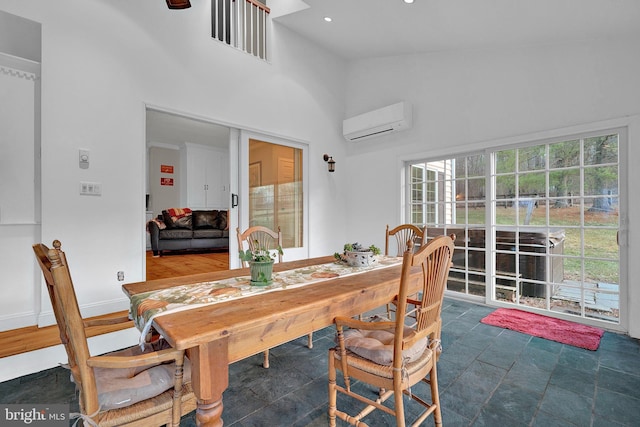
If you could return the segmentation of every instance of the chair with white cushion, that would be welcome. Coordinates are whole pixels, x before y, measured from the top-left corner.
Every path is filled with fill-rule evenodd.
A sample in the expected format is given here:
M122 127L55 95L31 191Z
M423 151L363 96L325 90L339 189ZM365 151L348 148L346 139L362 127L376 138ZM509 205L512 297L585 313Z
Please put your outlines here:
M172 349L163 341L149 344L146 351L137 346L100 356L92 356L89 351L85 329L88 327L130 320L126 318L105 320L84 320L81 316L65 255L61 248L60 242L56 240L51 250L43 244L33 244L33 249L44 276L62 342L66 350L73 380L79 392L80 415L85 425L110 426L159 426L163 425L178 426L181 416L196 409L196 399L190 383L190 366L183 351Z
M404 253L398 292L394 299L396 307L395 320L381 318L365 321L344 317L335 317L338 346L329 350L329 426L336 426L336 417L356 426L367 426L363 419L375 410L381 410L395 417L397 426L405 426L405 396L423 406L422 411L413 425L418 425L433 413L436 426L442 426L442 420L437 379L436 364L440 350L442 301L454 250L453 239L449 236L437 236L414 253L411 242ZM340 401L346 405L342 410L337 407L339 392L367 405L357 414L348 414L345 408L356 407L352 402ZM379 389L379 396L376 400L358 390L368 390L361 385L352 388L353 382L369 384ZM414 285L416 269L420 275L420 300L412 299L409 287ZM430 398L418 397L419 387L413 387L421 381L430 385ZM407 305L416 305L415 318L407 319ZM342 373L342 385L337 382L337 371ZM387 402L393 396L393 405Z

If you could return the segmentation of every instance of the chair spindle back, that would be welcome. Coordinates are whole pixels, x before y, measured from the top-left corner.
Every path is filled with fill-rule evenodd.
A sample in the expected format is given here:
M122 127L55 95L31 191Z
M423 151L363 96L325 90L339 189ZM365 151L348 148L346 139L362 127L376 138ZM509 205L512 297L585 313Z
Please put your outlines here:
M409 242L411 242L414 249L418 240L421 245L423 242L424 230L412 224L402 224L390 230L388 225L386 226L385 241L385 255L392 255L390 252L390 244L389 242L391 237L395 237L397 251L395 256L403 256L403 253L407 250Z

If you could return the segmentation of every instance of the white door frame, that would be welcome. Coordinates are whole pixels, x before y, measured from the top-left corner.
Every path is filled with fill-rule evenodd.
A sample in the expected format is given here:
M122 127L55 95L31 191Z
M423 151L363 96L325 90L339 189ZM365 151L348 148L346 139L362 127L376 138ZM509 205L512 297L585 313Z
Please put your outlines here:
M255 139L269 143L292 147L302 150L303 172L303 243L302 247L294 248L286 248L284 256L286 260L306 259L309 255L309 197L308 144L303 142L276 136L245 130L240 130L239 140L238 187L231 186L232 192L239 195L238 218L238 226L241 230L249 227L249 139ZM237 257L230 256L230 269L240 265ZM235 253L237 253L237 242L235 242ZM235 234L235 227L232 232ZM234 189L239 189L239 191L234 191Z

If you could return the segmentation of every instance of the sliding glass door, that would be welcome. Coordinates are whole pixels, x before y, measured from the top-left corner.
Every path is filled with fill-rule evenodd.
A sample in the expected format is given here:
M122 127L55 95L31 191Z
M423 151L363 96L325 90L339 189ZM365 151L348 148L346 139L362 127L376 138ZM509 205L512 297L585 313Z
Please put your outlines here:
M291 141L242 131L240 139L240 163L241 167L239 188L240 226L241 231L251 226L261 225L275 230L280 228L283 238L284 260L290 260L308 257L308 232L306 224L308 216L307 201L308 186L307 172L304 166L307 153L306 145Z
M510 298L515 304L584 317L615 322L619 322L620 290L620 255L618 239L620 201L619 132L606 132L494 152L495 161L491 176L494 191L491 203L493 210L491 229L494 239L492 254L495 264L493 278L497 286L493 298L500 299L499 287L508 291Z
M487 303L519 306L582 318L588 323L599 322L620 323L620 303L626 294L620 285L621 255L618 240L620 216L625 206L620 149L626 142L625 129L604 131L539 142L531 142L504 149L489 150L450 158L407 162L405 180L407 184L405 196L407 220L419 226L425 226L428 239L440 234L456 234L456 250L448 284L448 291L463 294L471 298L484 298Z

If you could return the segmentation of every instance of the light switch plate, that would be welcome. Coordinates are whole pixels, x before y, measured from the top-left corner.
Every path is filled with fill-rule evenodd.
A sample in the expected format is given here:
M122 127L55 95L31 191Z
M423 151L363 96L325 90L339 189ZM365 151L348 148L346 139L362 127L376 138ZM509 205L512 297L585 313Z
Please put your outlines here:
M80 195L84 195L101 196L101 183L91 182L80 182Z
M81 149L79 151L79 167L82 169L88 169L89 167L90 155L89 150L85 150Z

